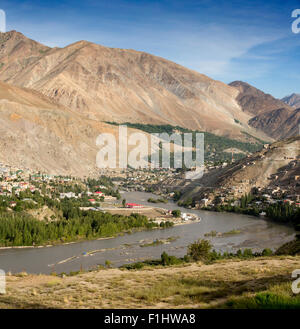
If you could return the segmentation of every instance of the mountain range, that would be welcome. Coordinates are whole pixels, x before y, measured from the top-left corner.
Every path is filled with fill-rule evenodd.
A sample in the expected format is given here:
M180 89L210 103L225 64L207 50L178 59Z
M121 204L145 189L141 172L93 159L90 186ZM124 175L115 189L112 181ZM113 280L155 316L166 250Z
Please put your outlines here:
M244 129L254 134L257 133L246 124L251 116L241 111L235 99L238 93L236 89L225 84L161 58L146 53L130 50L108 48L85 41L81 41L70 45L64 48L48 48L27 38L18 32L13 31L0 35L1 48L0 53L0 77L3 82L35 90L80 113L91 119L101 121L132 122L143 123L180 125L184 127L210 131L221 135L236 136L240 135L240 127L233 119L237 119L245 125Z
M116 133L117 127L106 122L123 123L127 122L160 125L169 125L203 131L244 141L249 136L269 141L280 138L288 137L298 133L299 110L243 82L234 82L228 85L159 57L139 51L105 47L86 41L80 41L62 48L51 48L34 41L15 31L5 33L0 33L0 117L1 124L0 149L0 160L7 160L10 164L21 163L25 166L57 172L86 175L93 171L97 149L95 143L97 135L102 132Z

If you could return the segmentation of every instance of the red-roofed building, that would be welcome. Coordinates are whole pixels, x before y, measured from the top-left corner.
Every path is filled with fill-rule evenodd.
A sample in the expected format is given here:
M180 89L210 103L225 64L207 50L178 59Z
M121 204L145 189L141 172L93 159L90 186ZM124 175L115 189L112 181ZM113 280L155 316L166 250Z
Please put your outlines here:
M126 207L129 208L143 208L143 205L138 204L134 203L126 203Z

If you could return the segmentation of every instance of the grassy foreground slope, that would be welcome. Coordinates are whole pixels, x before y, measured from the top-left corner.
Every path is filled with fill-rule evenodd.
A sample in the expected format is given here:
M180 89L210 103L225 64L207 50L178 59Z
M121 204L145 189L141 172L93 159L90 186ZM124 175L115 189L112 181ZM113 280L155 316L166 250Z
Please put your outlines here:
M293 270L300 268L300 256L275 256L255 258L250 260L222 260L209 265L195 263L178 266L147 268L140 270L105 269L66 277L21 274L7 276L7 295L0 295L0 308L300 308L300 295L293 295L291 288L292 281L291 274Z

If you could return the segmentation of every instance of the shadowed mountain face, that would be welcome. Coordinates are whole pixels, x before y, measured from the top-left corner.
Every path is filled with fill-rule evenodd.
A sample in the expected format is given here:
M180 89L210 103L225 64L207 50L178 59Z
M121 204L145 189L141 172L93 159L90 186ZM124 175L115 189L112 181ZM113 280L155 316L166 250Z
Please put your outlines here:
M240 81L236 81L229 84L240 91L237 100L244 112L250 113L254 116L248 122L251 126L259 130L276 139L280 139L299 135L298 129L299 121L299 112L289 105L278 99L268 94L266 94L252 86L246 83Z
M290 106L294 107L295 108L300 108L300 94L297 94L293 93L292 95L284 97L282 100L284 102Z
M242 111L236 100L238 90L223 83L211 79L206 76L161 58L146 53L130 50L108 48L85 41L81 41L63 48L48 48L27 38L18 32L13 31L0 35L0 40L2 47L0 53L0 77L2 81L22 87L26 87L37 91L53 99L58 103L76 111L88 118L100 121L128 122L177 125L188 128L208 131L220 135L242 138L241 129L255 135L261 135L247 125L251 115Z
M266 94L260 90L244 82L240 81L235 81L229 84L229 85L239 90L239 94L237 100L243 110L244 111L251 114L255 116L263 113L278 109L285 108L290 109L290 106L280 100L275 98L271 94Z
M264 131L276 139L286 138L299 135L300 115L300 108L293 111L282 109L275 110L265 113L263 113L251 119L249 122L250 125L256 128Z

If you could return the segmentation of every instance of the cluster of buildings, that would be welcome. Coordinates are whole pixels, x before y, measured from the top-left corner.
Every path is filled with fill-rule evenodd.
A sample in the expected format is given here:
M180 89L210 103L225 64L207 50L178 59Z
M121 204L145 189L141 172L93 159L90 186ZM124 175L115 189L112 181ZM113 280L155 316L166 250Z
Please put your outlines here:
M32 192L38 191L43 195L43 188L49 192L57 192L59 185L63 191L67 185L71 186L72 178L70 177L57 176L31 172L30 170L23 170L0 163L0 195L4 196L19 195L20 192L28 190ZM116 198L109 195L105 195L105 193L100 191L100 189L106 189L106 187L101 185L102 186L97 186L97 192L91 192L84 188L82 192L74 192L67 188L67 192L62 192L58 193L58 199L70 198L80 199L83 195L87 195L91 204L98 202L99 200L110 201L116 200Z
M256 201L253 201L250 205L254 206L259 209L262 209L269 205L275 204L281 202L300 207L300 194L289 194L290 190L284 189L278 187L272 188L274 187L256 188L256 187L252 189L252 194ZM195 202L195 207L198 208L209 207L213 207L217 205L229 205L239 207L241 206L241 197L247 193L242 194L243 190L239 188L232 187L229 191L225 188L221 189L219 189L217 193L208 193L201 199ZM237 188L238 194L233 193Z
M119 179L114 181L115 185L124 191L147 191L149 187L150 187L171 178L178 176L176 169L168 169L156 170L142 169L138 170L134 169L127 169L122 172L117 178Z
M20 191L24 191L28 189L33 192L37 189L29 180L30 174L31 174L29 170L22 170L9 166L4 165L3 163L0 163L0 195L8 196L12 194L12 193L19 194Z

